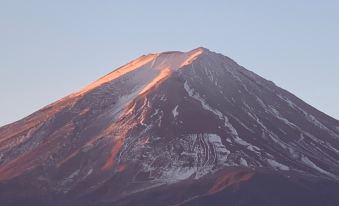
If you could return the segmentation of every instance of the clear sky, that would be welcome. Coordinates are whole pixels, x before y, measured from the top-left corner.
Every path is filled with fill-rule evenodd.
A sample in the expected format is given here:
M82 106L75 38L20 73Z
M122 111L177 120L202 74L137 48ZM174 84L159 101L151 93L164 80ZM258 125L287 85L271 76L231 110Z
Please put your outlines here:
M168 1L152 0L125 0L121 1L107 0L60 0L56 1L42 0L0 0L0 126L19 119L68 94L75 91L119 66L143 54L171 50L187 51L202 46L231 57L240 64L293 93L311 105L339 120L339 0L286 0L282 1L240 0L174 0Z

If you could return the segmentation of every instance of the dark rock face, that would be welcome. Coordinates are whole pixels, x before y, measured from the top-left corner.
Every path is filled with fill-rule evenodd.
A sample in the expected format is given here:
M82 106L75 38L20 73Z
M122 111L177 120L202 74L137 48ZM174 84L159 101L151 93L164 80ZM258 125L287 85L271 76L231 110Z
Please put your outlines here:
M1 205L168 205L339 205L339 122L315 109L281 88L240 66L230 58L199 48L186 53L170 52L143 56L103 77L82 90L52 104L15 123L0 128L0 197Z

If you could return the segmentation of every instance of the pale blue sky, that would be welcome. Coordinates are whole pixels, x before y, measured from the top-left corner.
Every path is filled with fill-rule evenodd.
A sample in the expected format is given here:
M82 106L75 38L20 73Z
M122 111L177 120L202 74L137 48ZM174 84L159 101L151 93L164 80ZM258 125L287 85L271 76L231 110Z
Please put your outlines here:
M231 57L240 64L288 90L315 107L339 120L339 0L302 0L266 1L218 0L220 1L178 0L165 1L155 0L131 1L95 0L91 1L81 0L60 0L56 1L40 0L0 0L0 83L1 93L0 126L19 119L68 94L75 91L119 66L143 54L169 50L187 51L202 46Z

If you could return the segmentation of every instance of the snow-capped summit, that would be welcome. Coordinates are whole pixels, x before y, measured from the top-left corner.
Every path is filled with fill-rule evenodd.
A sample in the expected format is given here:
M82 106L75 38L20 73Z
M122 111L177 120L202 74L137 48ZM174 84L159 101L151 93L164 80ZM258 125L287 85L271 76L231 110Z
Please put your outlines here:
M244 205L264 205L268 202L272 205L318 205L324 202L332 205L339 200L335 192L339 192L339 122L307 104L290 93L239 65L229 58L201 47L187 52L167 52L144 55L115 70L80 90L48 106L19 121L0 128L0 201L8 205L20 205L29 200L35 205L160 205L215 205L228 200L232 206L240 202ZM266 196L256 192L258 187L272 196ZM300 195L294 202L293 195ZM158 199L151 194L159 194Z
M196 58L202 54L207 52L207 49L200 47L188 52L181 52L177 51L165 52L153 54L144 55L117 69L94 82L82 89L78 94L82 94L87 92L100 86L103 84L108 83L122 76L135 70L145 70L143 75L148 76L151 78L163 78L167 76L172 72L189 64ZM158 77L154 77L155 74Z

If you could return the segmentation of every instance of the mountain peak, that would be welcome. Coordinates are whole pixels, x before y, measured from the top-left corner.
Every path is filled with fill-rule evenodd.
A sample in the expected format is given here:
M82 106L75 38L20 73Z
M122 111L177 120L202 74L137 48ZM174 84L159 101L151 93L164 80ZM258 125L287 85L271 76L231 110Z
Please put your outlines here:
M211 52L210 50L204 47L197 47L197 48L187 51L180 51L176 50L170 51L166 51L157 53L155 53L159 55L162 54L179 54L190 53L201 52L199 53Z
M267 185L269 196L253 196L256 201L263 197L261 205L274 201L271 205L321 205L324 199L334 200L332 205L337 205L339 185L334 187L334 183L339 181L339 123L308 105L293 95L217 53L211 52L207 48L200 47L187 52L166 52L142 56L115 70L86 87L75 95L62 99L15 123L0 128L0 191L7 191L0 198L1 203L16 200L12 205L22 205L31 199L31 205L46 205L54 201L56 205L123 205L171 205L212 205L203 201L207 198L218 198L229 192L239 198L242 187L253 195L257 195L255 181L258 186ZM299 204L281 203L281 195L288 197L299 197L295 191L299 191L305 204ZM313 204L307 204L313 196L320 201ZM326 196L315 196L314 194L326 195L329 187L334 190ZM215 199L217 203L229 202L229 199L221 200ZM272 194L271 188L280 188ZM252 206L253 201L249 199L247 204ZM233 186L238 188L234 194ZM154 198L155 193L159 194L158 198Z
M198 51L207 52L211 52L209 49L201 46L197 48L192 50L193 51Z
M202 47L197 48L187 52L175 51L168 51L159 53L144 55L138 58L115 70L94 82L90 84L84 88L76 94L83 94L104 84L114 80L128 73L141 69L149 68L149 73L152 73L152 71L164 71L159 75L163 76L164 74L169 75L170 73L190 64L201 55L207 52L211 52L207 49Z

